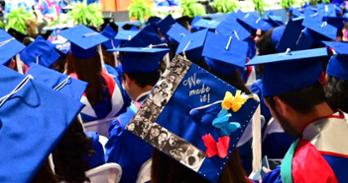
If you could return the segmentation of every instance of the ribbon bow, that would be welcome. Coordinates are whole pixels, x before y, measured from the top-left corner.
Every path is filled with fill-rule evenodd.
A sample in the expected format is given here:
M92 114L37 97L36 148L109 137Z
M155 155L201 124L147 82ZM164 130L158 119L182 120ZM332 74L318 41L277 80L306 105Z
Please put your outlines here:
M203 136L202 139L206 148L206 154L208 158L210 158L217 155L217 156L221 158L225 158L228 154L229 145L230 141L230 137L228 136L219 137L218 141L216 143L215 141L211 134L207 134Z
M233 96L233 94L228 91L225 94L225 96L221 104L221 107L226 110L230 110L230 109L234 112L236 112L244 105L247 100L246 98L242 96L242 94L240 90L237 90L235 96Z
M219 112L218 117L214 119L212 123L213 126L220 129L223 135L229 135L233 132L234 132L238 129L239 129L241 125L237 122L229 122L229 118L232 116L227 110L223 109Z

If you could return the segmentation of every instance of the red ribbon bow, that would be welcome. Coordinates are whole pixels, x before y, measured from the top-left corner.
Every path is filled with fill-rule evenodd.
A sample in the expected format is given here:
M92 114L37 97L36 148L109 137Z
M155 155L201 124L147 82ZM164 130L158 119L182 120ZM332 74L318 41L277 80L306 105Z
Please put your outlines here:
M215 140L211 134L207 134L203 136L202 139L206 148L206 154L208 158L210 158L217 155L221 158L225 158L228 154L228 153L230 138L229 136L225 136L219 137L218 141L216 143Z

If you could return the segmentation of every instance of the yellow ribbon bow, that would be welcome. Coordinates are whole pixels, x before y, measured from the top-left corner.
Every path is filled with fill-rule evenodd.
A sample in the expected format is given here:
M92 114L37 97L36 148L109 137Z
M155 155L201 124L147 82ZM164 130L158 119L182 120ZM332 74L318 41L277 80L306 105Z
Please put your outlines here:
M221 104L222 108L227 110L231 110L230 109L234 112L235 112L239 111L242 106L244 105L247 100L246 98L242 96L242 94L240 90L237 90L235 96L230 92L228 90L225 94L225 96Z

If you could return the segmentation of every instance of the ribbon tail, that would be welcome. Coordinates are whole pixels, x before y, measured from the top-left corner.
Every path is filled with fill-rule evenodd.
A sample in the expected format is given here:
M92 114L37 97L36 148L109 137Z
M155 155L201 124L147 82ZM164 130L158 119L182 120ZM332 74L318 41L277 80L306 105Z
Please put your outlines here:
M224 137L220 137L218 141L216 146L217 146L218 155L220 158L224 158L227 157L228 153L229 146L230 142L230 137L228 136L222 136Z

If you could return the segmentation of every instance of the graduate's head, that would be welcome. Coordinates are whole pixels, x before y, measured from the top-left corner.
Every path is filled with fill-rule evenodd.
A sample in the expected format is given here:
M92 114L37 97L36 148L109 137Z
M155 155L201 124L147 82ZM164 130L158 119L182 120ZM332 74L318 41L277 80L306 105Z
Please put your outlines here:
M272 114L280 123L286 132L296 136L300 134L306 124L319 117L324 113L330 112L332 110L327 106L323 88L319 81L323 70L322 65L323 60L327 59L327 49L323 48L306 50L282 53L268 55L255 57L249 64L254 65L262 64L264 67L264 74L262 78L263 87L262 90L268 106Z
M348 103L346 102L348 98L348 60L348 43L338 42L325 42L327 46L328 46L332 49L333 55L331 57L327 66L328 85L326 85L325 92L328 102L333 108L337 108L343 110L344 112L348 112Z
M131 47L125 47L121 48L117 48L112 51L119 51L119 59L121 63L120 68L123 75L123 80L122 82L125 89L129 96L134 100L142 93L151 90L154 85L156 84L160 77L160 68L161 62L164 56L169 50L165 48Z
M98 50L98 45L107 41L108 39L102 35L95 31L85 26L82 25L78 25L74 27L63 31L60 34L71 42L71 47L67 57L67 66L68 74L75 73L79 79L88 82L88 86L86 90L86 94L89 101L93 105L99 102L103 99L103 94L102 90L103 88L101 80L101 76L102 68L100 57Z

